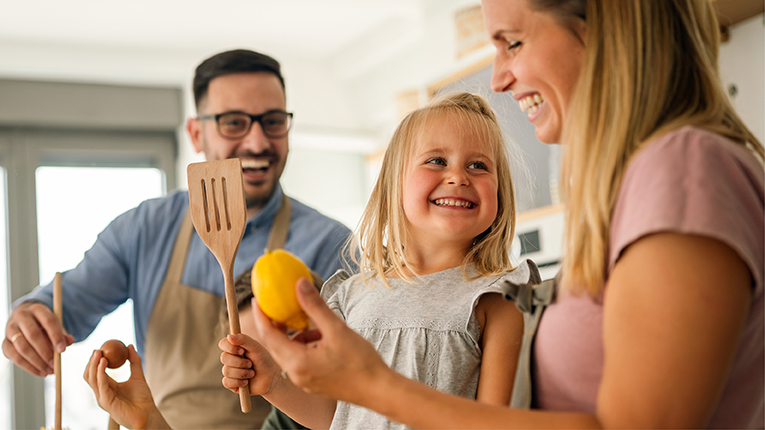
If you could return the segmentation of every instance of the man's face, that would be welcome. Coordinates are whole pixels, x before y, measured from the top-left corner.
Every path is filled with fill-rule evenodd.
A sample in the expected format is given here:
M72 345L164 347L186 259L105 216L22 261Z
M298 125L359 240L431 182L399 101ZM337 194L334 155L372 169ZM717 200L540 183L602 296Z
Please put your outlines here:
M241 159L244 190L249 216L254 215L268 200L273 194L285 165L288 152L288 137L270 138L265 135L260 123L254 121L247 135L234 139L221 136L214 119L204 120L190 118L187 124L187 129L197 152L203 151L208 161L236 158ZM266 72L228 74L210 80L207 94L200 104L198 116L211 115L234 111L257 115L273 110L285 110L286 102L284 90L278 78L273 74Z

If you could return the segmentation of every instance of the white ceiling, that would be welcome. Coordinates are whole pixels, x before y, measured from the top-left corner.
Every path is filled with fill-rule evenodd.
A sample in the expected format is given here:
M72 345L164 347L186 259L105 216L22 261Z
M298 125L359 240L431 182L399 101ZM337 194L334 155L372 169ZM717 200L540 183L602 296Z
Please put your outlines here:
M0 7L0 41L37 44L54 43L58 44L142 49L211 51L223 46L251 46L266 52L278 52L280 56L292 56L310 60L316 60L330 57L360 38L376 34L398 23L416 21L420 16L421 0L218 0L214 1L192 0L136 0L125 2L110 0L2 0Z

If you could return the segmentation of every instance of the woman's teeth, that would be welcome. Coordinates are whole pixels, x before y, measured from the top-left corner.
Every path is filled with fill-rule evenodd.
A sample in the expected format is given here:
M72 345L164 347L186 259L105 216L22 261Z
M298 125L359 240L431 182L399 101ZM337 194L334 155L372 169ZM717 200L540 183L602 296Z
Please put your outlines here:
M447 199L437 199L433 202L439 206L449 206L460 207L471 208L475 205L468 201L461 200Z
M541 103L544 101L543 97L539 94L535 94L530 96L523 98L519 100L519 105L522 111L527 111L531 114L535 113L540 107Z

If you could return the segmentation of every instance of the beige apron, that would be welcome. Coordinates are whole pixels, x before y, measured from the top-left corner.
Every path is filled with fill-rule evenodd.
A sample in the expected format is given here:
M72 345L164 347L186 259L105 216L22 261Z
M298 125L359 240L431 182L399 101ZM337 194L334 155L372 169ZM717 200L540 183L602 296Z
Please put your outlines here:
M222 368L218 343L227 333L228 325L221 321L221 308L225 309L224 298L180 283L193 230L190 214L187 212L179 232L173 251L166 276L150 318L146 336L144 355L144 368L147 381L152 391L155 402L169 424L175 429L257 429L271 410L271 405L259 396L252 396L252 412L245 414L241 412L239 397L222 386ZM283 248L290 222L291 210L289 199L283 195L282 205L276 215L269 236L268 249Z

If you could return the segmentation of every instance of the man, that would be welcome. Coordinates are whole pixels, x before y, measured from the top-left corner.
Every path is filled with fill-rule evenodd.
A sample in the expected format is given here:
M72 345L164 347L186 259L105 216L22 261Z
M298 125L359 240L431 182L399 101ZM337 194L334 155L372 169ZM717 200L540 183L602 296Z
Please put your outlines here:
M254 397L253 413L241 414L238 398L223 387L217 342L225 336L224 283L219 264L194 231L188 215L188 193L177 191L164 198L149 200L117 218L100 234L98 240L76 268L63 274L64 327L58 324L52 313L52 285L41 287L17 301L8 321L2 347L4 355L28 372L42 377L53 372L47 364L52 360L54 348L61 352L71 343L89 335L102 317L130 298L134 302L137 351L142 355L146 377L160 410L173 428L258 428L271 407ZM196 151L204 153L208 161L239 157L241 163L248 218L246 229L234 266L234 274L247 273L266 247L285 248L300 257L311 269L326 279L340 267L340 250L350 232L345 226L284 195L279 183L288 155L288 133L293 115L287 112L284 82L277 60L252 51L236 50L217 54L198 65L193 84L198 117L189 119L186 127ZM295 425L274 414L268 419L272 426Z

